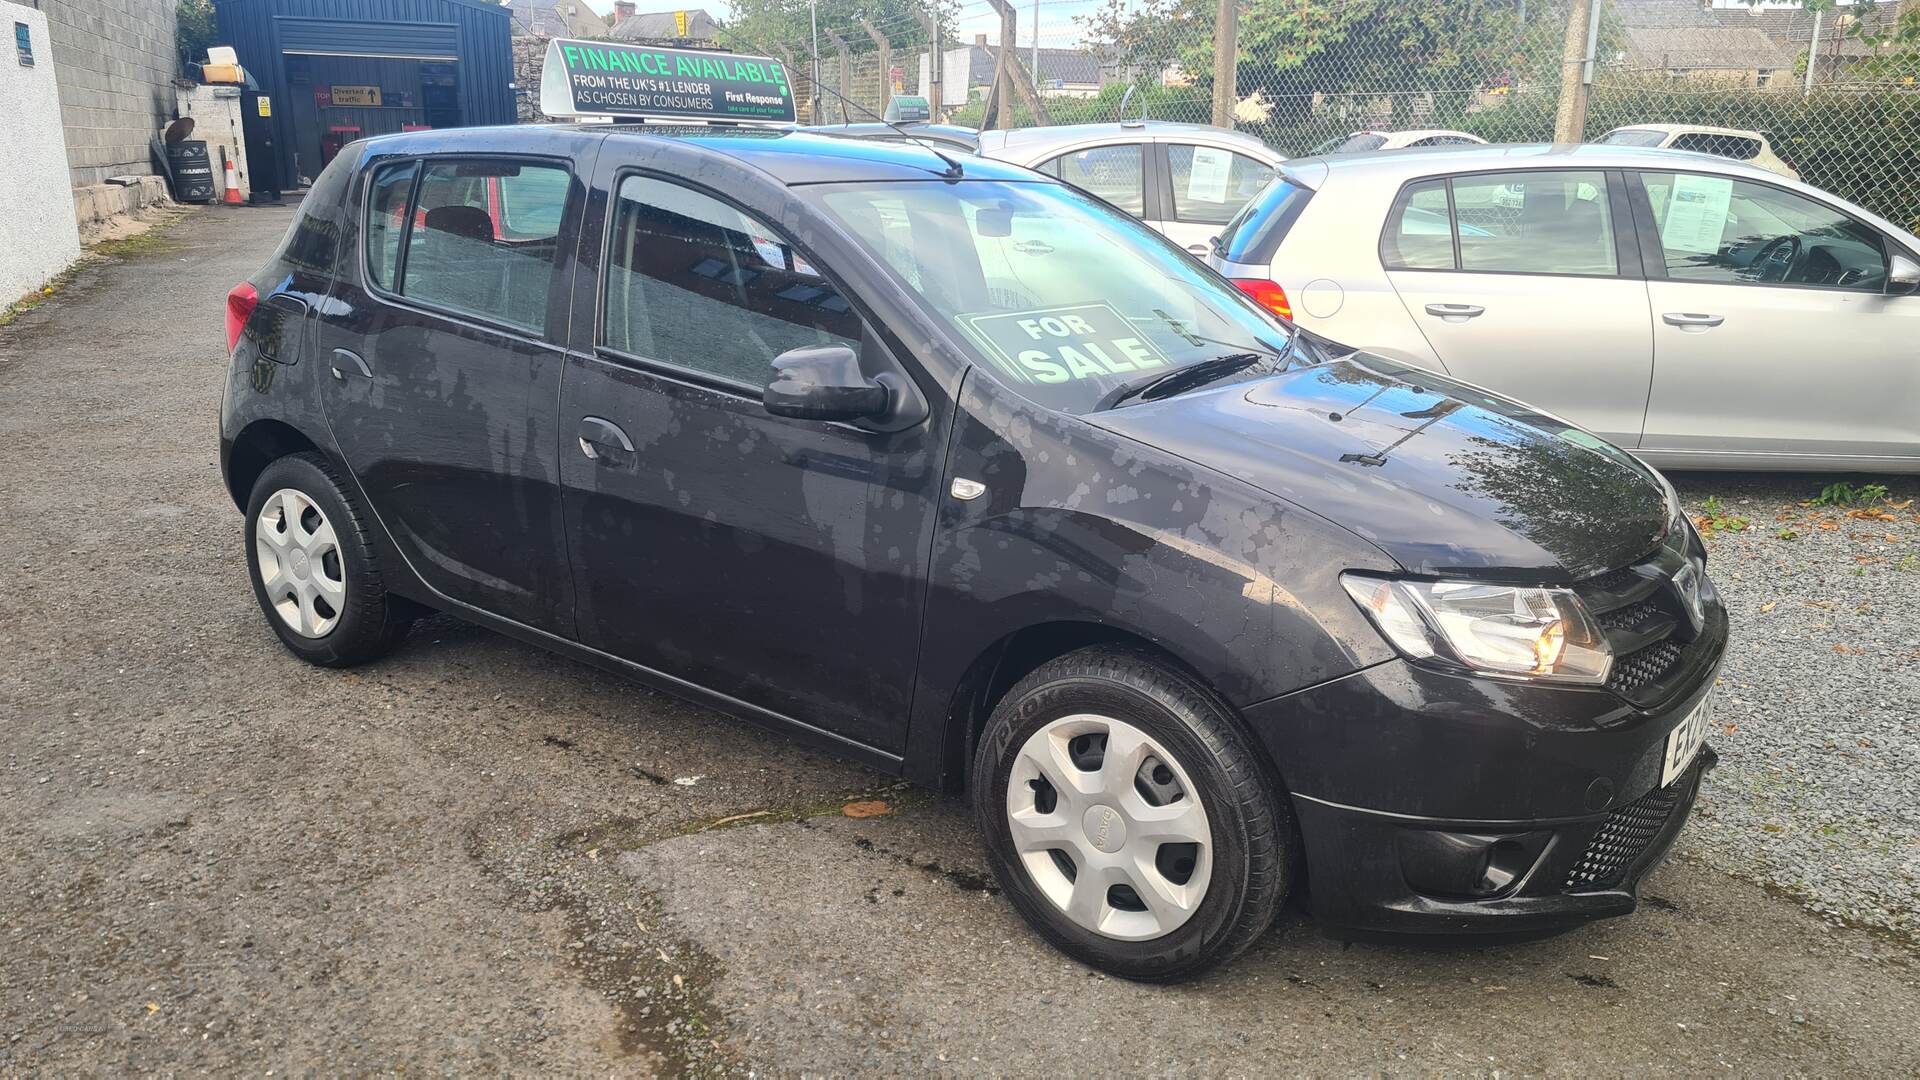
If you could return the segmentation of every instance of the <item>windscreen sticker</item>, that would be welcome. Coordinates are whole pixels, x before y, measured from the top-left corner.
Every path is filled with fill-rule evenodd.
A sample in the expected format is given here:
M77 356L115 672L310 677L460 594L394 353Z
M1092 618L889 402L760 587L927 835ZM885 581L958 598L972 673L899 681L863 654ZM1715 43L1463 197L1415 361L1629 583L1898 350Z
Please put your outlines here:
M1103 302L1011 313L961 314L954 319L987 349L997 364L1020 381L1056 384L1093 378L1125 377L1172 366L1170 359L1150 342L1118 310Z
M1711 254L1719 251L1728 214L1733 183L1731 179L1676 173L1661 230L1662 244L1667 250Z

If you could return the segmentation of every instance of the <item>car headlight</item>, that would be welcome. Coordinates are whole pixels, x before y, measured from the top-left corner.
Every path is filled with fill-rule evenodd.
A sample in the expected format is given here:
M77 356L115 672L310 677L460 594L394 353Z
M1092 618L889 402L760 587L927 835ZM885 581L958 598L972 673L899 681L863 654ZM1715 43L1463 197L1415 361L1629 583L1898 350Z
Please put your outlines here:
M1606 682L1613 658L1607 640L1576 594L1567 589L1453 581L1413 581L1346 572L1341 583L1387 639L1408 658L1500 677L1529 678L1592 685Z

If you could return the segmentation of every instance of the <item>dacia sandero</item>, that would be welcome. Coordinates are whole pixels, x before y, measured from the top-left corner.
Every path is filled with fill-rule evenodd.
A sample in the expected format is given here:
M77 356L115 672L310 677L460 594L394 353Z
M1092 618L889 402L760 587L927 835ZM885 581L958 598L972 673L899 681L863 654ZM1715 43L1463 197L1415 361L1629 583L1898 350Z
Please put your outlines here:
M1729 630L1699 539L1663 477L1588 432L1494 394L1367 353L1343 355L1273 314L1136 219L1039 172L917 145L767 129L567 124L407 133L347 145L311 186L281 247L229 296L220 464L244 525L246 563L266 622L295 657L329 667L378 659L423 612L443 611L968 798L1002 892L1043 938L1081 961L1134 980L1177 980L1227 960L1256 940L1291 893L1340 933L1530 935L1632 910L1639 881L1682 828L1707 765L1708 696Z

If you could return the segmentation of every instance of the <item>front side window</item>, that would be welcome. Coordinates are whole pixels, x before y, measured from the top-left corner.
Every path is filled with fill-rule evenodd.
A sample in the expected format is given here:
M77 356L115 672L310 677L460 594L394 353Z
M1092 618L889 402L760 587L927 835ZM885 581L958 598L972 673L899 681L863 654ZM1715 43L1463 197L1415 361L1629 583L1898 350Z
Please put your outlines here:
M838 344L857 350L863 334L860 317L836 288L774 229L714 198L664 180L632 175L619 184L605 283L605 314L600 343L614 350L754 387L766 384L774 358L792 348Z
M369 277L379 287L424 304L540 333L544 328L570 174L564 168L499 160L427 161L419 176L417 194L407 199L416 165L410 163L378 172L369 198L366 244ZM509 220L508 205L519 206L519 218Z
M1684 173L1646 173L1641 175L1659 234L1666 274L1669 279L1730 284L1784 284L1828 287L1877 292L1886 288L1886 248L1878 231L1820 203L1777 188L1727 177Z
M1038 170L1091 193L1136 216L1142 216L1145 210L1142 145L1136 143L1089 148L1062 155L1042 164Z
M1617 273L1617 255L1604 173L1558 170L1463 176L1444 181L1427 181L1407 188L1389 219L1381 247L1384 264L1391 269L1458 269L1463 271L1608 276ZM1438 224L1447 249L1427 232ZM1451 214L1450 221L1438 222L1435 216ZM1452 199L1442 204L1448 189Z
M1185 144L1168 144L1167 151L1176 220L1206 224L1224 224L1272 178L1272 170L1257 160L1226 149Z
M1205 360L1228 357L1254 364L1284 364L1291 331L1235 289L1139 222L1062 185L972 180L953 183L833 184L797 189L850 230L934 318L946 324L977 358L1029 398L1047 407L1074 413L1096 410L1109 393Z

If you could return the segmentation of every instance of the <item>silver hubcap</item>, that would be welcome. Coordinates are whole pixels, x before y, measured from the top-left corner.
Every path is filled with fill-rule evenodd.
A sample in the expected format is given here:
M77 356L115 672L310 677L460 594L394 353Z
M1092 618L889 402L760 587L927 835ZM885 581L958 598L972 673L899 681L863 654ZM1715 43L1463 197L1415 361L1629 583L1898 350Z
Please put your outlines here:
M1188 920L1203 901L1210 880L1212 839L1206 810L1184 768L1145 731L1107 716L1079 714L1056 719L1029 736L1014 759L1008 786L1006 811L1012 841L1028 874L1043 894L1078 925L1105 936L1125 940L1148 940L1170 933Z
M272 493L257 518L255 542L259 573L270 605L287 626L306 638L325 637L338 623L344 604L346 586L342 554L334 528L312 499L296 489L285 488Z

